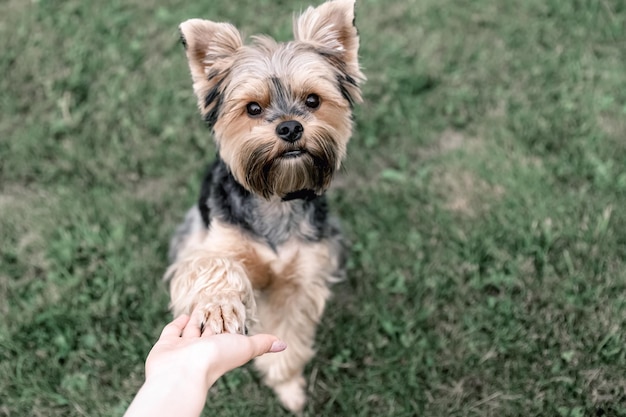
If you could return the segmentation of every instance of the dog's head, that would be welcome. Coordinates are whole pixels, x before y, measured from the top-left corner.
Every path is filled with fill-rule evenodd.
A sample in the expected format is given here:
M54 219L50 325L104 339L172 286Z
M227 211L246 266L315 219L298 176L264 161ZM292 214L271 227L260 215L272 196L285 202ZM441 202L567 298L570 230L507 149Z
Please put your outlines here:
M359 84L365 79L358 65L359 38L354 23L354 0L335 0L307 10L294 20L294 41L279 44L269 37L254 36L250 45L244 45L239 31L231 24L192 19L181 24L180 29L201 113L213 131L220 155L237 181L250 191L267 198L275 195L284 198L302 191L311 191L319 195L328 188L334 172L340 167L352 129L352 106L361 100Z

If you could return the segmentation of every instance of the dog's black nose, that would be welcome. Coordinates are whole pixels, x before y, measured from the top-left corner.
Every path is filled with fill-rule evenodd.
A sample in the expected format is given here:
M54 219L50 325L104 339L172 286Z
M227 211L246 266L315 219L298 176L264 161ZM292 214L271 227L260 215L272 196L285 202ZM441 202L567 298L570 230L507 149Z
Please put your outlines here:
M301 138L304 129L301 123L297 121L293 120L284 121L279 124L276 129L277 135L282 139L288 142L292 143L296 141Z

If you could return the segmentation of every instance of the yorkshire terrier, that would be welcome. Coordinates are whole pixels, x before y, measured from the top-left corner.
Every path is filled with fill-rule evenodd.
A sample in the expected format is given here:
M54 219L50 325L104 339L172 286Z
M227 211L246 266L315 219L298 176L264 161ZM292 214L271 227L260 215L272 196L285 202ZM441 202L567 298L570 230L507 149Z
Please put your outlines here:
M174 316L199 310L202 314L202 329L214 333L273 333L286 342L289 348L280 354L262 356L254 361L265 383L275 391L284 407L294 412L301 411L306 401L303 369L312 357L315 332L330 293L328 286L343 275L344 244L337 222L329 216L324 194L341 165L352 130L352 111L354 104L361 101L360 84L365 80L358 63L359 38L354 22L354 0L334 0L309 8L293 21L294 41L279 43L266 36L253 36L249 45L243 43L241 33L232 24L193 19L181 23L180 30L201 114L211 129L218 149L217 159L209 168L203 180L198 204L189 211L173 237L170 246L170 266L165 275L170 284L171 306Z

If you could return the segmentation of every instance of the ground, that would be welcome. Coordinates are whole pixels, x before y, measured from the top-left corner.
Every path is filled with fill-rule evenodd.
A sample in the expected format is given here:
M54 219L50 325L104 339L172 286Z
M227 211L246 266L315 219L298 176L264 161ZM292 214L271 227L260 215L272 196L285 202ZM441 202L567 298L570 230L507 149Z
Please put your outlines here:
M577 1L433 0L359 0L357 6L362 65L368 78L346 164L329 196L351 242L348 279L336 285L318 334L318 353L307 369L309 400L304 416L626 416L626 46L626 3L620 0ZM167 291L160 278L165 269L168 238L197 194L202 170L216 152L198 114L176 25L191 16L233 22L247 34L264 33L288 40L292 13L308 5L301 1L89 1L7 0L2 4L0 71L0 327L0 416L121 416L142 381L144 358L169 316ZM205 416L288 416L249 366L225 376L211 391Z

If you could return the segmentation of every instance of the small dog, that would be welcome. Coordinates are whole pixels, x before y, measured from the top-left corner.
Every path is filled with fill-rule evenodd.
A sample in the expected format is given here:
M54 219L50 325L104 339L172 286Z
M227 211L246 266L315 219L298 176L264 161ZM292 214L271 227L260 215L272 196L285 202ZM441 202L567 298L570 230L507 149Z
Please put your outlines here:
M180 30L201 114L211 129L218 148L218 156L204 178L198 204L190 210L172 239L170 247L171 265L164 276L170 283L172 312L177 315L200 309L203 316L203 331L239 333L274 333L289 345L284 353L257 358L255 364L267 385L275 391L284 407L294 412L302 410L305 400L303 369L312 357L315 331L330 293L327 285L343 275L344 245L337 222L329 217L324 193L342 162L352 130L352 107L361 100L360 84L365 80L358 63L359 38L354 23L354 0L335 0L307 10L294 21L294 41L279 43L266 36L253 36L251 45L244 45L239 31L231 24L192 19L180 24Z

